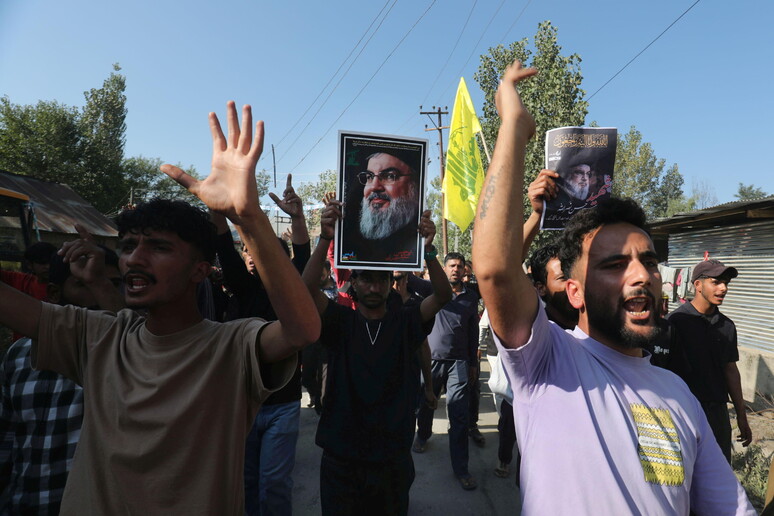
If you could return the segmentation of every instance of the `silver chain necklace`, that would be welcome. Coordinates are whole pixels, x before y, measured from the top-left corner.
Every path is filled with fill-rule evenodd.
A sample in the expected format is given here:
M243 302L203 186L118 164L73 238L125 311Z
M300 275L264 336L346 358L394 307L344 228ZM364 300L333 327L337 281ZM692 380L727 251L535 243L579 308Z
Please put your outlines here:
M368 335L369 338L372 346L376 344L375 343L378 338L380 330L382 326L382 321L380 321L377 330L376 335L372 337L371 335L370 328L369 324L367 319L365 323L367 329Z

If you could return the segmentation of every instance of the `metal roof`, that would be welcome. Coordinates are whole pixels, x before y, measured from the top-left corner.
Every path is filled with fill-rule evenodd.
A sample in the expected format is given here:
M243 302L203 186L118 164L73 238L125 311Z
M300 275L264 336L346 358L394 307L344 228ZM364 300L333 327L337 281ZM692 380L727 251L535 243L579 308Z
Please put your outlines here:
M774 219L774 196L753 200L735 201L699 210L676 214L671 217L656 219L648 223L651 233L655 236L731 225L746 222L759 221Z
M64 184L38 180L33 178L4 172L0 172L0 187L22 193L28 196L34 208L37 226L40 231L69 234L78 234L73 226L76 222L82 225L94 236L117 237L117 229L113 221L103 215L68 186ZM0 218L0 225L8 224L6 220Z

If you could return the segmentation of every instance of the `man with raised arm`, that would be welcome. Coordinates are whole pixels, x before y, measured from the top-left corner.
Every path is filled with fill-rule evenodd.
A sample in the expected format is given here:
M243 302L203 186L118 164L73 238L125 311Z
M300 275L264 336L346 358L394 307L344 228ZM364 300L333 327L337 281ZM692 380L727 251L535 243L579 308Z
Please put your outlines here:
M431 243L436 231L428 210L423 213L418 230L425 240L425 256L434 292L417 305L387 304L391 288L392 270L353 270L350 279L357 301L357 310L333 302L319 290L319 278L336 222L341 218L341 202L331 200L322 213L320 239L303 274L303 278L322 318L321 342L327 351L328 361L326 395L315 441L323 450L320 477L322 515L405 515L408 511L409 491L414 479L414 467L410 449L413 436L417 388L416 353L430 331L435 315L452 297L451 289Z
M654 247L644 227L645 215L633 201L614 201L578 213L567 226L561 240L561 259L569 302L580 311L578 326L569 332L548 321L544 310L539 310L538 296L522 268L512 266L523 260L523 185L525 148L536 126L520 99L515 84L538 72L514 62L505 72L495 99L502 122L477 213L473 253L480 288L489 312L491 327L513 390L518 438L523 451L521 478L522 514L689 514L755 514L743 490L720 451L698 401L678 377L650 364L648 354L641 349L659 334L657 305L661 284Z
M259 207L254 172L263 145L263 123L258 122L254 141L250 106L243 107L241 129L233 101L228 103L228 139L213 112L209 118L213 141L212 172L202 182L167 164L161 169L201 199L211 209L228 217L238 228L263 279L279 321L269 323L255 318L222 324L202 319L196 304L196 285L207 276L214 256L215 229L204 211L180 201L155 200L119 215L119 268L125 280L127 306L146 309L145 318L128 309L114 314L45 304L0 284L0 322L33 337L32 361L35 368L55 370L84 387L84 418L81 438L62 502L62 515L103 514L243 514L243 469L245 440L262 401L289 380L295 370L296 352L318 337L320 325L314 305L298 274L278 244L270 223Z

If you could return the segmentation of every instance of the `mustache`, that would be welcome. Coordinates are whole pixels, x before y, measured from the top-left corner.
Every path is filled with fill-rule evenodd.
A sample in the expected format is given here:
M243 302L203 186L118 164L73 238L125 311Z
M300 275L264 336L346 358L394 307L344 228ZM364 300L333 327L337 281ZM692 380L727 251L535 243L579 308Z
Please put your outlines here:
M373 192L366 198L369 202L375 199L385 200L386 201L390 201L391 197L385 192Z
M149 282L154 283L158 283L154 275L141 271L134 269L130 269L124 274L123 279L124 283L127 283L127 277L132 275L141 276L145 277Z
M628 292L623 296L623 300L633 297L647 297L651 302L655 304L655 298L651 292L644 288L640 287Z

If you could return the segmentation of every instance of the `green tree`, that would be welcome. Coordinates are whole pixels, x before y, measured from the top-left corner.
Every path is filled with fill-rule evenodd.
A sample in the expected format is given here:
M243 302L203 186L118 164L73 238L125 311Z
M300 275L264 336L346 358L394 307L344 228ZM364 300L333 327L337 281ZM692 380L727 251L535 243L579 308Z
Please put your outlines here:
M482 55L478 71L474 76L485 96L481 120L484 136L490 148L494 145L500 122L496 109L494 96L505 68L517 58L527 66L536 67L541 73L518 85L522 100L536 121L536 135L527 146L525 161L525 184L529 184L544 166L545 134L547 130L558 127L583 125L588 109L588 103L582 99L586 92L581 88L582 76L580 69L581 58L578 54L562 55L562 48L558 43L557 30L548 20L539 24L533 42L533 47L528 47L529 42L526 38L512 43L507 47L500 45L489 49L489 53ZM541 232L534 245L540 245L555 238L557 232ZM526 217L532 212L525 190L524 203ZM524 221L513 221L520 224Z
M740 201L749 200L755 200L767 197L770 195L763 190L763 189L754 185L755 184L746 185L740 182L739 184L737 193L733 195Z
M80 123L83 144L83 158L82 177L76 189L83 197L90 200L98 210L105 212L114 206L119 202L126 187L124 174L121 168L123 157L126 127L125 120L127 114L125 89L126 85L126 77L119 73L121 69L118 64L113 64L113 70L100 89L94 88L84 93L86 103L81 114Z
M305 205L317 205L321 203L324 195L328 192L335 192L337 188L337 182L338 176L336 171L329 169L319 174L317 181L313 182L304 182L295 187L296 192L302 200ZM310 234L315 235L319 234L320 224L321 209L308 210L305 214L307 226Z
M82 143L79 125L79 113L77 109L54 102L41 101L34 105L15 105L5 96L0 99L0 170L33 177L48 181L57 181L72 184L76 181L81 169Z
M183 200L199 206L203 206L196 196L192 195L183 187L160 171L159 167L166 162L159 158L148 158L141 156L128 158L123 160L120 168L124 175L124 189L118 203L108 215L113 215L127 205L147 201L157 197L171 199ZM194 167L190 166L183 171L196 178L200 178ZM176 166L183 168L179 162Z
M67 184L103 213L114 209L127 189L122 169L126 108L125 77L118 72L121 68L114 64L114 70L99 89L93 89L84 93L86 102L82 110L52 101L41 101L34 105L15 105L6 97L0 98L0 169L45 180Z
M618 137L613 186L613 195L620 197L628 197L638 202L650 219L667 215L670 202L677 203L684 197L683 190L684 180L678 169L677 165L673 165L664 171L666 164L665 160L656 156L650 143L644 142L642 133L632 125L627 134Z
M441 197L440 193L441 189L441 181L438 175L431 180L429 188L426 195L425 206L425 210L431 210L433 218L436 223L436 235L433 243L438 250L440 261L445 257L442 256L443 251L442 234L442 218ZM447 224L447 236L448 250L461 253L465 256L467 260L470 260L472 255L472 241L473 223L464 232L455 224L449 221Z

